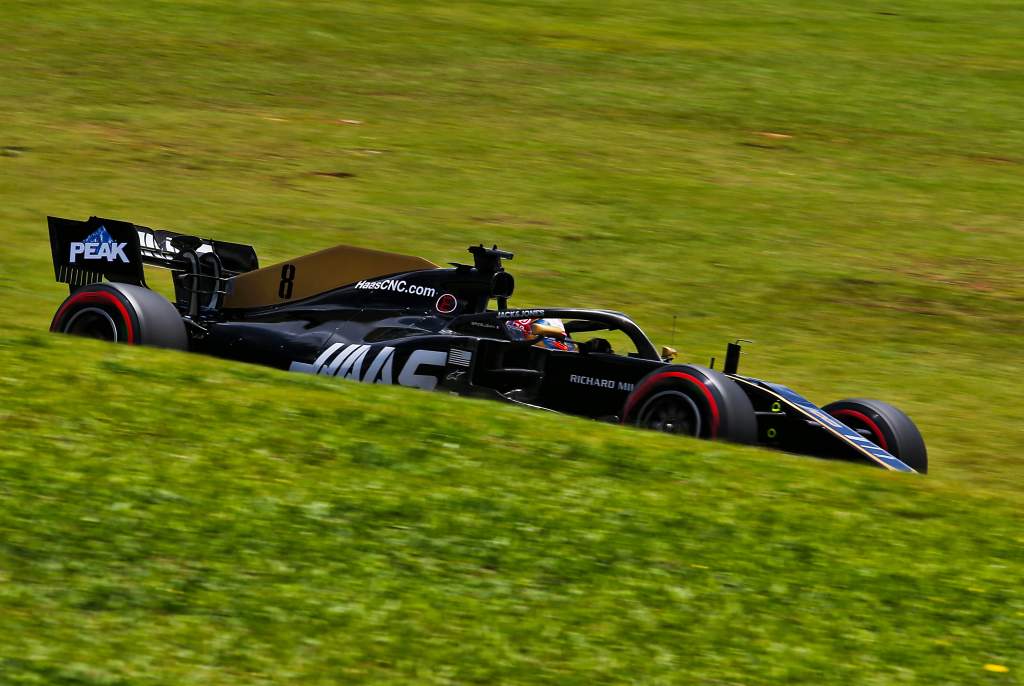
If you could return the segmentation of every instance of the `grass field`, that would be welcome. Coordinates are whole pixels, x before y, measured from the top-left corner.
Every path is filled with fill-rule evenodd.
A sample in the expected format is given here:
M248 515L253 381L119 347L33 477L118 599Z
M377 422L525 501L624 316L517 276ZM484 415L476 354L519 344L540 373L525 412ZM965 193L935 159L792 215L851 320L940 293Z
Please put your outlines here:
M0 683L77 684L399 683L1018 684L1024 664L1024 393L1018 384L1024 323L1024 4L992 1L802 2L377 2L8 0L0 6L0 322ZM342 242L457 261L468 243L493 242L516 252L517 305L596 305L632 313L658 343L673 340L683 358L703 362L735 337L751 338L743 370L792 385L820 403L853 395L886 398L915 417L929 444L932 474L925 478L662 436L400 389L348 385L177 354L58 339L43 332L66 290L53 282L44 222L46 213L77 218L94 214L255 244L265 263Z

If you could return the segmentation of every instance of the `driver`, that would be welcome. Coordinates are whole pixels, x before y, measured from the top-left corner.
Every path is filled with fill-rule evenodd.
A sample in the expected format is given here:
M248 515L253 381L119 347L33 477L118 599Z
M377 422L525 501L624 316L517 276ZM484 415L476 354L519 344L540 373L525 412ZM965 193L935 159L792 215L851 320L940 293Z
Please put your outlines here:
M542 319L521 319L508 321L505 325L506 330L512 340L525 340L539 337L539 340L533 345L551 350L557 350L569 352L579 352L576 343L569 338L562 320L553 318L546 318Z

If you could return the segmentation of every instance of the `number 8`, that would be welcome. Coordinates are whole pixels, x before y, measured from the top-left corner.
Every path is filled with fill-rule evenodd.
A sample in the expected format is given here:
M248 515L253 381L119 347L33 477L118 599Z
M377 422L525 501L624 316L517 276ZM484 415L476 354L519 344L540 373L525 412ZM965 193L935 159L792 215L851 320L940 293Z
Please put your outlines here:
M282 266L281 277L278 294L281 299L290 299L292 296L295 273L295 267L291 264L286 264Z

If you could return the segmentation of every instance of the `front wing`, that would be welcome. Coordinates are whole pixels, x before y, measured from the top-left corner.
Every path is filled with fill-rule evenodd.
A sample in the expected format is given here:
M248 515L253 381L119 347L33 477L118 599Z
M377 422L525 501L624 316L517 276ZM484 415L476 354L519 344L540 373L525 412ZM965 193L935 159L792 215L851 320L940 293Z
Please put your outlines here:
M789 408L797 412L822 428L872 462L888 470L915 473L914 469L871 441L833 417L793 390L785 386L768 382L755 378L736 375L732 377L737 382L755 387L763 393L767 393Z

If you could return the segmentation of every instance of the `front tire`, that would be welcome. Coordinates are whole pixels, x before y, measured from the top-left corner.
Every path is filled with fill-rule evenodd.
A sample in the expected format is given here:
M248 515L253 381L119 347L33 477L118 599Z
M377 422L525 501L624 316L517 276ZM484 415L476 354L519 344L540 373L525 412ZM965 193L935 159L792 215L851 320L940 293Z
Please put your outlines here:
M641 380L627 399L622 414L622 422L653 430L708 439L717 439L744 444L755 444L757 440L757 421L751 402L741 387L723 373L695 365L670 365L654 370Z
M162 296L144 287L111 282L90 284L78 289L67 298L58 309L51 323L50 331L121 343L187 350L188 340L182 318L176 307Z
M918 428L908 416L896 407L882 401L867 399L846 399L828 404L822 408L825 412L839 420L920 473L928 473L928 462L926 446Z

